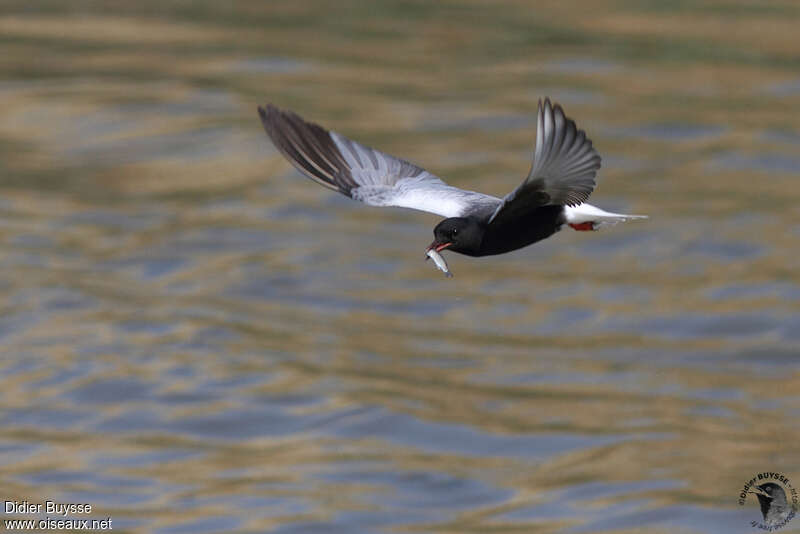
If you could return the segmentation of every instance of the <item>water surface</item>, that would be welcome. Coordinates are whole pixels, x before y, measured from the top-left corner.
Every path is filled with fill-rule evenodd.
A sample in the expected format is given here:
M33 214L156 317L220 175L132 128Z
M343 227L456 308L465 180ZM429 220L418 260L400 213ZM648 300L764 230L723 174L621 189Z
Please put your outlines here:
M11 1L0 16L0 171L0 482L5 500L90 502L99 518L111 516L117 531L329 533L428 532L751 532L759 508L736 504L741 484L764 469L800 478L800 256L800 178L796 32L800 11L793 2L687 4L590 2L531 7L526 3L338 3L188 3L140 2L99 8L92 2ZM649 214L651 219L592 234L567 231L527 249L496 258L447 257L456 278L447 280L422 257L437 217L409 211L366 208L306 181L268 145L254 109L271 100L368 144L419 163L456 185L501 196L517 185L529 167L538 98L547 96L561 102L589 133L605 160L592 202L610 210Z

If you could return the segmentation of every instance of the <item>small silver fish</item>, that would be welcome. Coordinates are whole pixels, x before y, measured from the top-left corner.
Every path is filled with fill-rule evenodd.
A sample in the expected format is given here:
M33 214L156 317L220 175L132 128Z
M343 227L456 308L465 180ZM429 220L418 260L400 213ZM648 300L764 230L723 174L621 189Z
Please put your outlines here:
M448 278L453 276L449 269L447 264L443 257L434 249L430 249L426 251L427 259L432 258L437 268L443 272Z

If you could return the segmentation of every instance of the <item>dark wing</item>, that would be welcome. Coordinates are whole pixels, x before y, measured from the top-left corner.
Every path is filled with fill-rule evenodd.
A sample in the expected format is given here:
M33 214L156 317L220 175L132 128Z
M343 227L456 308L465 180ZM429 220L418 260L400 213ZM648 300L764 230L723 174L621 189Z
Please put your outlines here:
M458 217L478 211L491 213L501 202L498 198L449 186L439 178L413 164L363 145L334 132L330 132L315 124L306 121L293 112L279 109L272 105L258 108L264 128L277 149L303 174L324 186L372 206L393 206L410 208L430 212L446 217Z
M544 104L540 101L538 108L536 145L532 166L526 179L514 191L507 195L492 216L489 221L500 223L524 214L544 205L558 205L575 206L586 201L594 189L596 172L601 167L601 159L583 130L578 130L574 122L565 116L559 103L552 106L549 99L545 97Z

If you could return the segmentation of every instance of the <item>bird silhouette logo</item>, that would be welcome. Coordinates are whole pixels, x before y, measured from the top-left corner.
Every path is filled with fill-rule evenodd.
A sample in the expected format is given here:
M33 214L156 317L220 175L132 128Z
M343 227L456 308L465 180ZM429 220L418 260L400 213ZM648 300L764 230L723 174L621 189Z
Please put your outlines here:
M768 531L775 531L787 525L794 517L798 510L798 492L791 484L789 478L779 473L765 472L757 475L748 481L744 486L740 494L739 504L744 505L748 500L747 495L754 495L759 504L762 517L762 521L751 520L752 527Z

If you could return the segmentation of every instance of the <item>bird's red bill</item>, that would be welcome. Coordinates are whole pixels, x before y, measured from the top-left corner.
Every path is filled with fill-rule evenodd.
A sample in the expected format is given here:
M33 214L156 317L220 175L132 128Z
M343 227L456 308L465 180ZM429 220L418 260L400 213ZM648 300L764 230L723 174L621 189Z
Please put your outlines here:
M438 243L434 241L426 250L430 250L432 249L438 252L452 245L452 243L451 242L443 243Z

